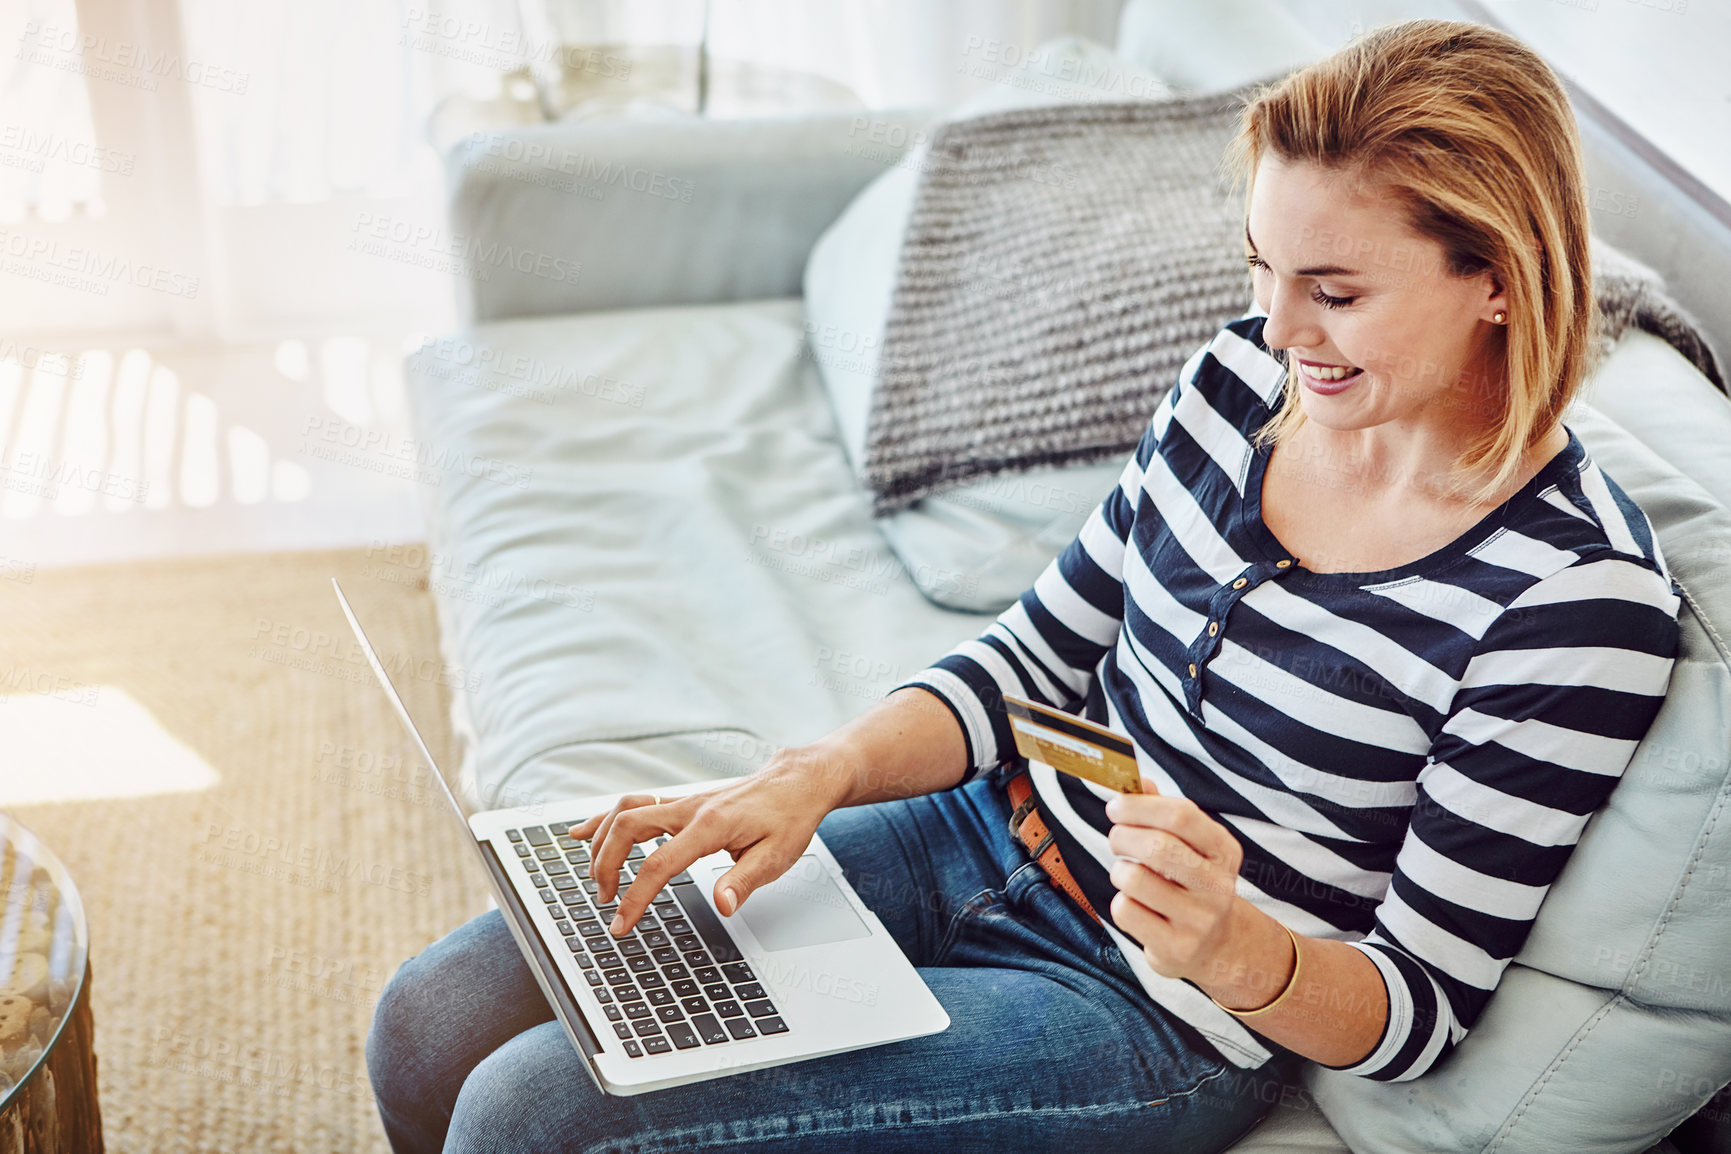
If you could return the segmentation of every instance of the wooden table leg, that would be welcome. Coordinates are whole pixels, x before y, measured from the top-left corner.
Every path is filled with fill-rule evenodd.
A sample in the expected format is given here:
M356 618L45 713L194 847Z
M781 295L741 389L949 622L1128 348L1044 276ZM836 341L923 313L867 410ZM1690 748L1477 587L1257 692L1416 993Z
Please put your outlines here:
M0 1154L101 1154L104 1149L99 1109L93 1017L91 1010L92 973L88 965L78 995L60 1035L45 1058L0 1117Z

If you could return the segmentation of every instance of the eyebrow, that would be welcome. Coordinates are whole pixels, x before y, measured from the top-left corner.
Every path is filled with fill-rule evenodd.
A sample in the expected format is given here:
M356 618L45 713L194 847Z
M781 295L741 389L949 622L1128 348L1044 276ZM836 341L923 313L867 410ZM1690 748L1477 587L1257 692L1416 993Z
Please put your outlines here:
M1359 271L1336 265L1312 266L1298 270L1295 275L1309 277L1357 277L1363 275ZM1258 247L1253 240L1247 222L1245 230L1245 240L1253 252L1259 252Z

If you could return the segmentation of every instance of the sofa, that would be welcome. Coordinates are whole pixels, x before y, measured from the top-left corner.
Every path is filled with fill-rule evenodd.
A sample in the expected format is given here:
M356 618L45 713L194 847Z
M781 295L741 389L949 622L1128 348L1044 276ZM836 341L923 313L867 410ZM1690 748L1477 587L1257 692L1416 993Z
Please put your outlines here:
M897 166L936 115L919 110L755 122L592 122L526 127L465 140L447 156L449 228L475 250L511 254L458 284L462 326L416 349L405 366L417 439L452 458L513 466L449 470L427 503L431 571L445 660L461 672L451 705L461 793L483 808L742 775L845 722L996 615L932 597L933 577L902 557L870 512L821 369L860 335L818 329L801 294L812 247L866 187ZM1731 402L1658 337L1631 330L1596 371L1587 401L1566 419L1601 463L1648 511L1685 597L1682 651L1664 710L1604 812L1595 818L1485 1016L1447 1063L1414 1083L1383 1085L1312 1070L1235 1149L1250 1154L1431 1149L1681 1151L1731 1148L1663 1140L1731 1078L1731 824L1721 821L1731 789ZM1129 4L1119 44L1155 71L1173 49L1149 50L1151 20L1174 3ZM1287 67L1322 49L1284 39L1270 58ZM1608 1100L1595 1087L1634 1078L1654 1085ZM603 175L592 192L572 195L572 170ZM552 255L577 264L580 276L541 274ZM1711 1113L1690 1121L1690 1135L1726 1130ZM944 575L964 595L978 573ZM1034 533L1049 558L1066 542ZM1065 504L1092 507L1104 489Z

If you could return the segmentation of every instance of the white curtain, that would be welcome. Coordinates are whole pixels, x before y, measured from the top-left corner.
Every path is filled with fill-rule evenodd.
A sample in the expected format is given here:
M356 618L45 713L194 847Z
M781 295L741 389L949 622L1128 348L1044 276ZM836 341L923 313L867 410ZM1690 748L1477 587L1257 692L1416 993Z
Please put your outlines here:
M519 28L512 0L241 0L181 0L183 38L190 58L219 62L247 78L244 94L199 88L194 97L197 139L208 199L214 204L307 203L347 192L397 197L426 174L425 118L441 95L481 90L519 63L513 52L489 50L472 36L425 34L453 20L458 28L482 25L493 41L509 44Z
M0 36L14 51L0 55L0 222L14 222L31 212L46 220L63 219L79 208L100 210L101 171L127 174L136 160L124 146L105 146L95 139L85 78L67 69L38 66L30 59L46 29L77 31L78 23L72 0L0 0Z

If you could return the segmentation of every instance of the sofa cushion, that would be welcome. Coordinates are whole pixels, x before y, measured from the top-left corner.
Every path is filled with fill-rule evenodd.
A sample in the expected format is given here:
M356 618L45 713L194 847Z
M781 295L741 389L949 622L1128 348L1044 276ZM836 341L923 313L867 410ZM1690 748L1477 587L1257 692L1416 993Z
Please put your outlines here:
M926 595L936 603L958 609L997 613L1030 588L1051 559L1080 532L1083 522L1118 482L1125 461L1115 459L1088 464L1019 470L962 484L920 501L902 513L879 518L878 527Z
M458 688L452 711L464 752L460 779L472 800L492 805L716 777L755 769L775 746L813 740L856 714L950 646L984 629L985 618L938 608L922 596L877 530L850 470L812 363L802 355L802 311L796 300L516 319L477 327L421 349L407 365L416 430L425 451L521 465L507 476L448 469L428 516L444 646L476 684Z
M1223 92L1264 77L1297 69L1325 56L1331 51L1290 10L1290 5L1271 0L1215 0L1203 5L1190 0L1129 0L1120 16L1115 54L1160 76L1178 91L1197 94Z
M1731 401L1666 341L1639 329L1626 332L1604 364L1590 379L1585 396L1594 406L1712 494L1722 505L1731 505ZM1718 554L1721 565L1731 563L1731 552Z
M1249 1132L1230 1148L1232 1154L1351 1154L1349 1148L1330 1125L1305 1087L1299 1083L1281 1087L1281 1096L1266 1116Z

